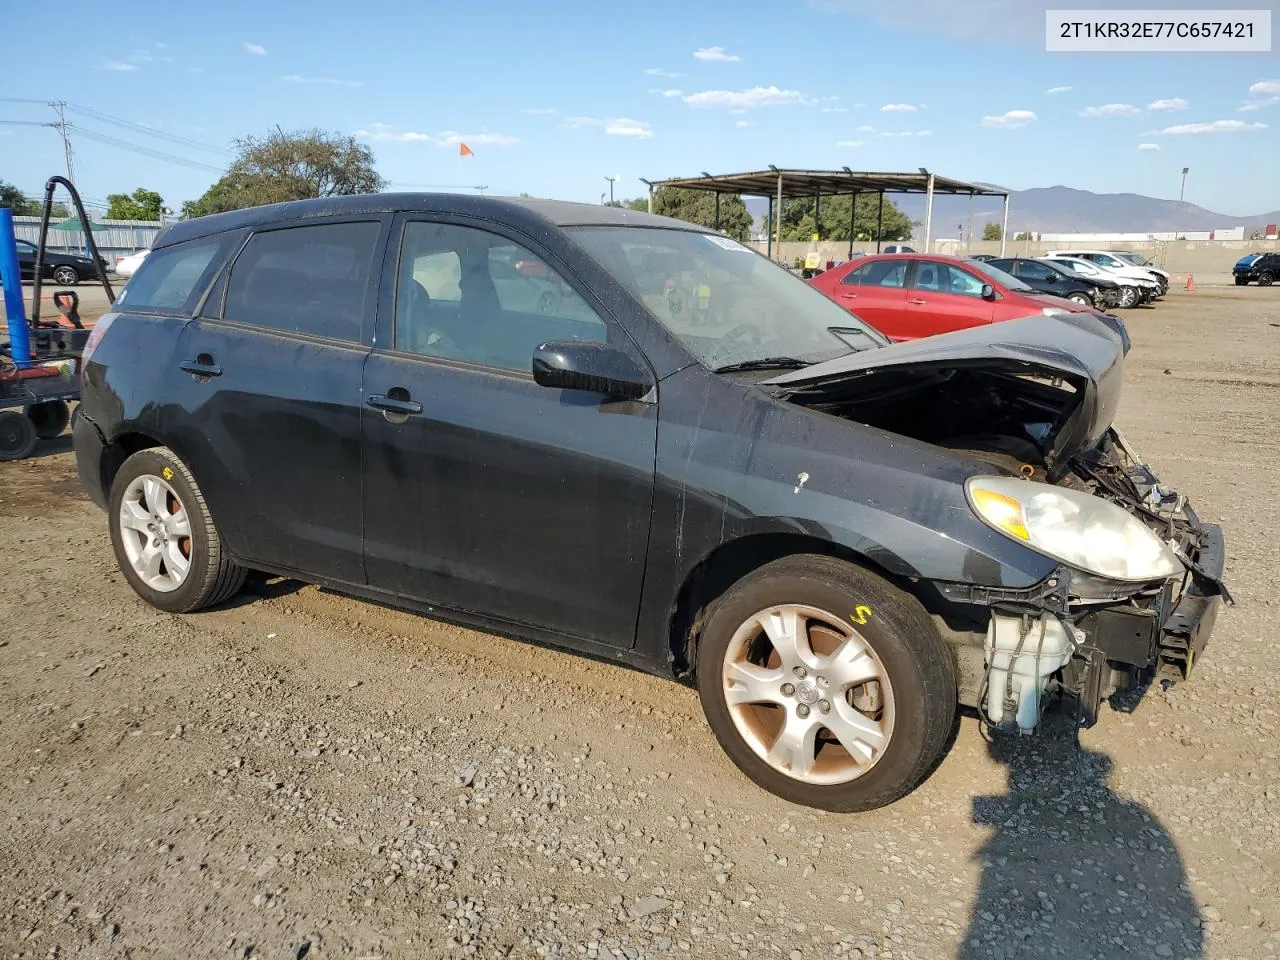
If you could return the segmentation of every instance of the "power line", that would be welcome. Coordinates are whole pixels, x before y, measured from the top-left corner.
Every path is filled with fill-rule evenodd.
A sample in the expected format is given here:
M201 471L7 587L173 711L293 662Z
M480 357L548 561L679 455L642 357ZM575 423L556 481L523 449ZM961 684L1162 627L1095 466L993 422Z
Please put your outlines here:
M118 126L139 133L169 142L175 145L226 155L228 151L222 148L162 131L131 121L109 115L97 110L74 103L67 103L66 107L73 112L98 121Z
M193 168L221 174L224 168L188 159L123 140L82 127L77 124L66 124L79 135L95 141L140 155Z

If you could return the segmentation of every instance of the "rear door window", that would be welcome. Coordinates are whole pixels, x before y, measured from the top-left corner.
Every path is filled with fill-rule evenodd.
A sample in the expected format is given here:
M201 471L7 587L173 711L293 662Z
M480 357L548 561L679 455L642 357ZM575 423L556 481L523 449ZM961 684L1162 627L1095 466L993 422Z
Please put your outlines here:
M354 342L361 339L369 298L375 251L382 223L373 221L314 224L260 232L252 237L232 266L223 315L225 320L293 333Z
M138 270L128 281L116 302L118 309L140 312L174 313L187 316L191 313L223 261L223 255L235 237L243 234L222 234L176 244L153 251L142 263Z
M845 285L874 286L901 288L905 286L907 260L893 260L889 261L873 261L859 266L851 271L842 282Z

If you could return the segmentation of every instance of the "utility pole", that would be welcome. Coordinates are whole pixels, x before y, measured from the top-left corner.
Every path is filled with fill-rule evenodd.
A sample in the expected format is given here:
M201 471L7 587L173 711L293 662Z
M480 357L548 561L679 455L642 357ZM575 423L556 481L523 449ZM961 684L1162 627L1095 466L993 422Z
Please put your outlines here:
M1189 171L1189 167L1183 167L1182 172L1180 195L1179 199L1182 203L1185 193L1185 188L1186 178Z
M63 140L68 181L75 182L73 159L73 153L65 119L66 101L53 101L49 103L58 116L58 122L52 125L60 134Z

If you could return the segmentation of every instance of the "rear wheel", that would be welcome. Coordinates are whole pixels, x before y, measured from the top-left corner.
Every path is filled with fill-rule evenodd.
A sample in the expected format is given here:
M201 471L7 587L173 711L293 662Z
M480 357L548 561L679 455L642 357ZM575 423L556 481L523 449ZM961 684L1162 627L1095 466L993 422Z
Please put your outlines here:
M1122 286L1120 293L1120 297L1118 305L1123 308L1129 308L1134 306L1138 303L1140 296L1139 292L1136 288L1129 286Z
M52 275L54 282L60 285L74 285L79 282L79 276L77 271L72 267L64 265L60 265L53 270Z
M1274 275L1270 272L1263 272L1259 275L1258 282L1260 286L1270 286L1274 281Z
M1075 303L1086 306L1092 306L1092 300L1088 295L1082 292L1076 292L1068 295L1067 299Z
M52 400L31 405L25 409L33 424L37 435L41 439L52 439L61 435L70 422L70 408L67 402L62 400Z
M169 448L155 447L135 453L124 462L113 481L109 504L110 534L117 561L131 587L148 603L170 612L185 613L223 602L240 590L246 571L227 556L216 527L193 474Z
M827 556L799 555L773 562L742 579L715 602L707 617L697 656L698 691L708 722L729 758L755 783L793 803L835 811L864 811L891 803L917 787L941 758L956 711L956 683L953 659L926 612L915 599L861 568Z
M35 448L37 437L35 425L23 412L16 410L0 410L0 461L13 461L23 459L30 455Z

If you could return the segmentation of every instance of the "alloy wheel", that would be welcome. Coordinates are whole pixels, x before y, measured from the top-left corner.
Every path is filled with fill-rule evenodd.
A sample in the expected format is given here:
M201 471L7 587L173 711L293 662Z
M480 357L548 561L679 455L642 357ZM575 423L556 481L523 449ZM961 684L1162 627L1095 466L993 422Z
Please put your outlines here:
M172 486L160 476L142 474L130 482L123 495L117 520L124 550L135 573L149 587L160 592L170 592L179 588L185 581L190 570L192 544L190 519L186 508Z

